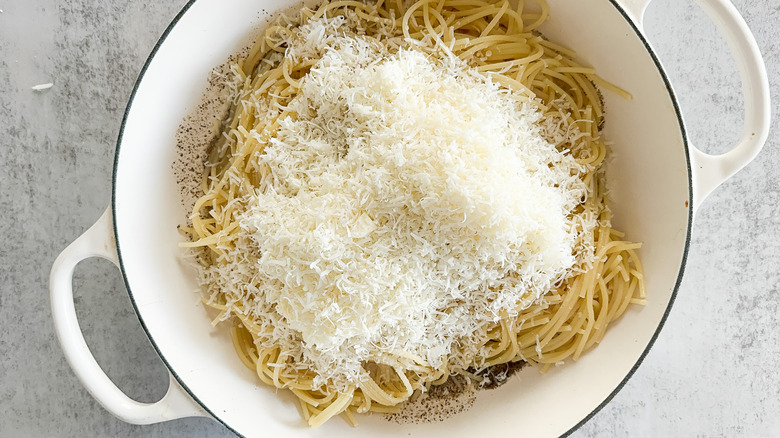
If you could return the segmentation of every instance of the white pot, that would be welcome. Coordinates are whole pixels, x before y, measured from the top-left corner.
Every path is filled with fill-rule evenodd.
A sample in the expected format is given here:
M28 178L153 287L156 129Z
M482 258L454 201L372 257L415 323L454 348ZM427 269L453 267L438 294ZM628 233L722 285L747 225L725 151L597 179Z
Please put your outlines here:
M746 104L744 135L734 150L720 156L706 155L687 143L685 129L672 89L642 32L642 14L650 0L550 0L554 16L541 31L551 39L575 49L600 75L630 91L635 98L629 101L605 92L607 114L606 136L614 142L614 160L608 169L616 227L627 232L629 240L641 241L648 297L645 308L633 307L607 334L600 346L577 361L543 375L528 367L498 390L482 392L472 408L441 423L408 425L390 423L377 416L361 417L358 429L336 419L313 431L303 424L291 394L263 386L239 361L225 328L212 328L203 306L196 304L194 274L181 262L176 227L185 216L171 168L175 155L175 132L182 119L198 102L209 72L246 43L248 34L272 11L295 4L295 0L199 0L188 3L164 34L146 64L127 107L116 154L112 204L99 221L62 253L53 266L50 282L53 317L61 345L72 368L92 395L111 413L130 423L151 423L189 416L210 416L245 436L483 436L521 430L525 436L554 436L564 434L582 424L615 395L647 354L669 311L683 273L694 212L710 191L753 159L766 140L769 123L769 93L765 68L754 39L743 20L728 0L698 0L729 42L741 73ZM71 287L73 268L82 259L95 256L109 259L121 268L134 308L151 341L172 374L169 391L158 403L144 404L131 400L112 383L90 354L76 320Z

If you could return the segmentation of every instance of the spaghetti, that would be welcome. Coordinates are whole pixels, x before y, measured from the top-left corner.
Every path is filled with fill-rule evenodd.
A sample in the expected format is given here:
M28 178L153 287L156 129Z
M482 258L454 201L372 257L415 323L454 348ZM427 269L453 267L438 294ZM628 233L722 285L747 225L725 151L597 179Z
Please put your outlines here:
M303 8L296 19L283 18L269 27L244 58L232 67L237 80L235 98L221 135L211 149L201 186L203 195L195 203L186 232L191 240L181 245L196 250L205 304L219 312L213 323L231 320L233 344L243 364L254 370L263 383L292 391L298 398L303 416L314 427L339 414L355 425L354 413L395 411L415 393L444 382L452 374L462 374L478 380L480 371L492 366L522 361L540 366L543 371L570 358L575 360L603 339L607 329L632 304L644 304L645 296L642 267L636 252L641 245L622 240L623 235L611 227L601 166L608 151L600 131L605 119L598 86L628 97L627 93L601 79L592 68L580 65L571 51L543 38L536 30L548 18L549 6L542 0L533 10L522 0L513 8L507 0L420 0L408 6L403 1L368 3L350 0L338 0L322 3L317 9ZM290 106L318 59L300 55L290 43L296 28L329 17L344 17L345 26L338 28L341 36L375 39L391 54L403 50L417 51L437 59L454 59L485 76L516 99L536 108L550 127L547 140L584 170L578 175L587 192L569 214L595 224L590 227L575 223L578 249L590 252L588 257L575 255L579 266L569 275L559 279L539 298L503 313L501 318L481 328L479 337L481 356L466 368L446 362L437 367L412 354L402 354L391 363L369 362L362 364L364 375L359 381L338 384L320 377L307 360L274 344L279 321L262 319L261 315L272 314L279 303L269 303L253 272L215 269L226 266L237 267L236 248L244 261L260 248L242 232L240 219L251 207L251 199L266 189L275 172L260 158L287 120L301 117Z

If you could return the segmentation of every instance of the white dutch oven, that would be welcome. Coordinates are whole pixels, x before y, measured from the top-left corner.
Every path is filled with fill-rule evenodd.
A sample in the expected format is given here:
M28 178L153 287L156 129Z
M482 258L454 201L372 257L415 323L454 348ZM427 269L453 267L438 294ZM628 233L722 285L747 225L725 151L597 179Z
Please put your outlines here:
M554 16L542 30L545 35L572 48L605 77L630 91L635 98L627 100L605 93L608 116L606 134L614 143L614 161L609 167L616 227L627 231L629 239L645 242L641 252L647 280L648 305L629 310L597 347L580 360L543 375L529 368L498 390L481 393L472 409L440 423L411 425L390 424L378 416L363 417L355 430L337 419L314 431L305 426L290 395L258 384L255 375L240 363L224 328L212 329L203 306L193 305L194 275L180 260L176 227L184 216L171 166L175 156L175 132L181 121L198 102L209 72L246 43L247 36L273 11L293 5L298 0L199 0L188 3L164 34L144 67L128 105L116 151L112 204L98 222L61 254L53 266L50 282L53 317L61 345L72 368L91 394L109 411L126 422L145 424L192 416L209 416L245 436L448 436L483 436L521 430L527 436L557 436L576 429L612 398L640 364L658 334L672 304L683 273L694 211L711 191L753 159L766 141L770 115L768 81L759 50L743 19L727 0L696 0L716 24L731 47L741 73L745 103L745 124L742 139L730 152L719 156L706 155L687 143L685 128L673 93L660 64L642 33L642 15L650 0L550 0ZM75 315L71 279L76 264L87 257L104 257L121 268L134 309L154 346L172 374L167 394L158 403L142 404L127 397L107 377L88 350Z

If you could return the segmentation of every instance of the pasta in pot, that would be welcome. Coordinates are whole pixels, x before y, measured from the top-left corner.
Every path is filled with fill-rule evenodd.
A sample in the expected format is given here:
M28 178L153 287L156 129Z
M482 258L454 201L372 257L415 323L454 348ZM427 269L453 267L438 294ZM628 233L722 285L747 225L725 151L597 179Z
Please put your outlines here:
M522 0L514 8L505 0L420 0L412 4L344 0L327 2L269 26L245 58L234 65L236 97L207 163L199 198L184 230L191 239L181 245L196 251L205 305L220 311L215 323L230 320L236 352L264 383L294 392L308 424L316 427L337 414L354 424L356 412L394 412L413 395L458 374L478 379L480 370L520 360L546 369L570 358L575 360L603 338L608 326L632 304L644 304L645 293L638 247L611 226L602 166L608 150L600 131L605 119L598 87L629 96L575 61L575 53L543 38L536 30L548 17L548 5L542 0L532 12Z

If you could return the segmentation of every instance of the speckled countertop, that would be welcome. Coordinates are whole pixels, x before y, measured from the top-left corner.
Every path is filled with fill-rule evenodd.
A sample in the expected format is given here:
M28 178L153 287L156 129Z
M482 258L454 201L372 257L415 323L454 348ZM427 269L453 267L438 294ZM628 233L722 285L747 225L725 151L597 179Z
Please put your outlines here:
M55 436L134 436L163 437L233 436L227 429L208 419L188 419L150 426L132 426L115 419L98 405L76 379L64 359L53 330L47 290L48 273L56 255L96 220L109 201L113 152L124 108L139 70L162 31L186 1L178 0L148 2L108 0L0 0L0 216L2 244L0 263L0 437ZM743 171L716 191L699 211L684 281L668 322L642 366L614 400L573 436L623 437L738 437L780 436L780 138L774 129L762 154ZM655 0L645 16L649 38L659 54L676 89L693 143L709 153L727 151L739 136L743 110L738 75L722 39L692 0ZM133 312L118 271L108 262L92 259L77 266L74 283L77 312L89 346L110 377L129 395L141 401L154 401L164 394L168 382L165 367L151 348ZM776 0L733 0L755 34L767 64L772 92L777 95L780 78L780 2ZM54 82L52 89L33 92L32 85ZM774 114L780 113L780 98L773 103Z

